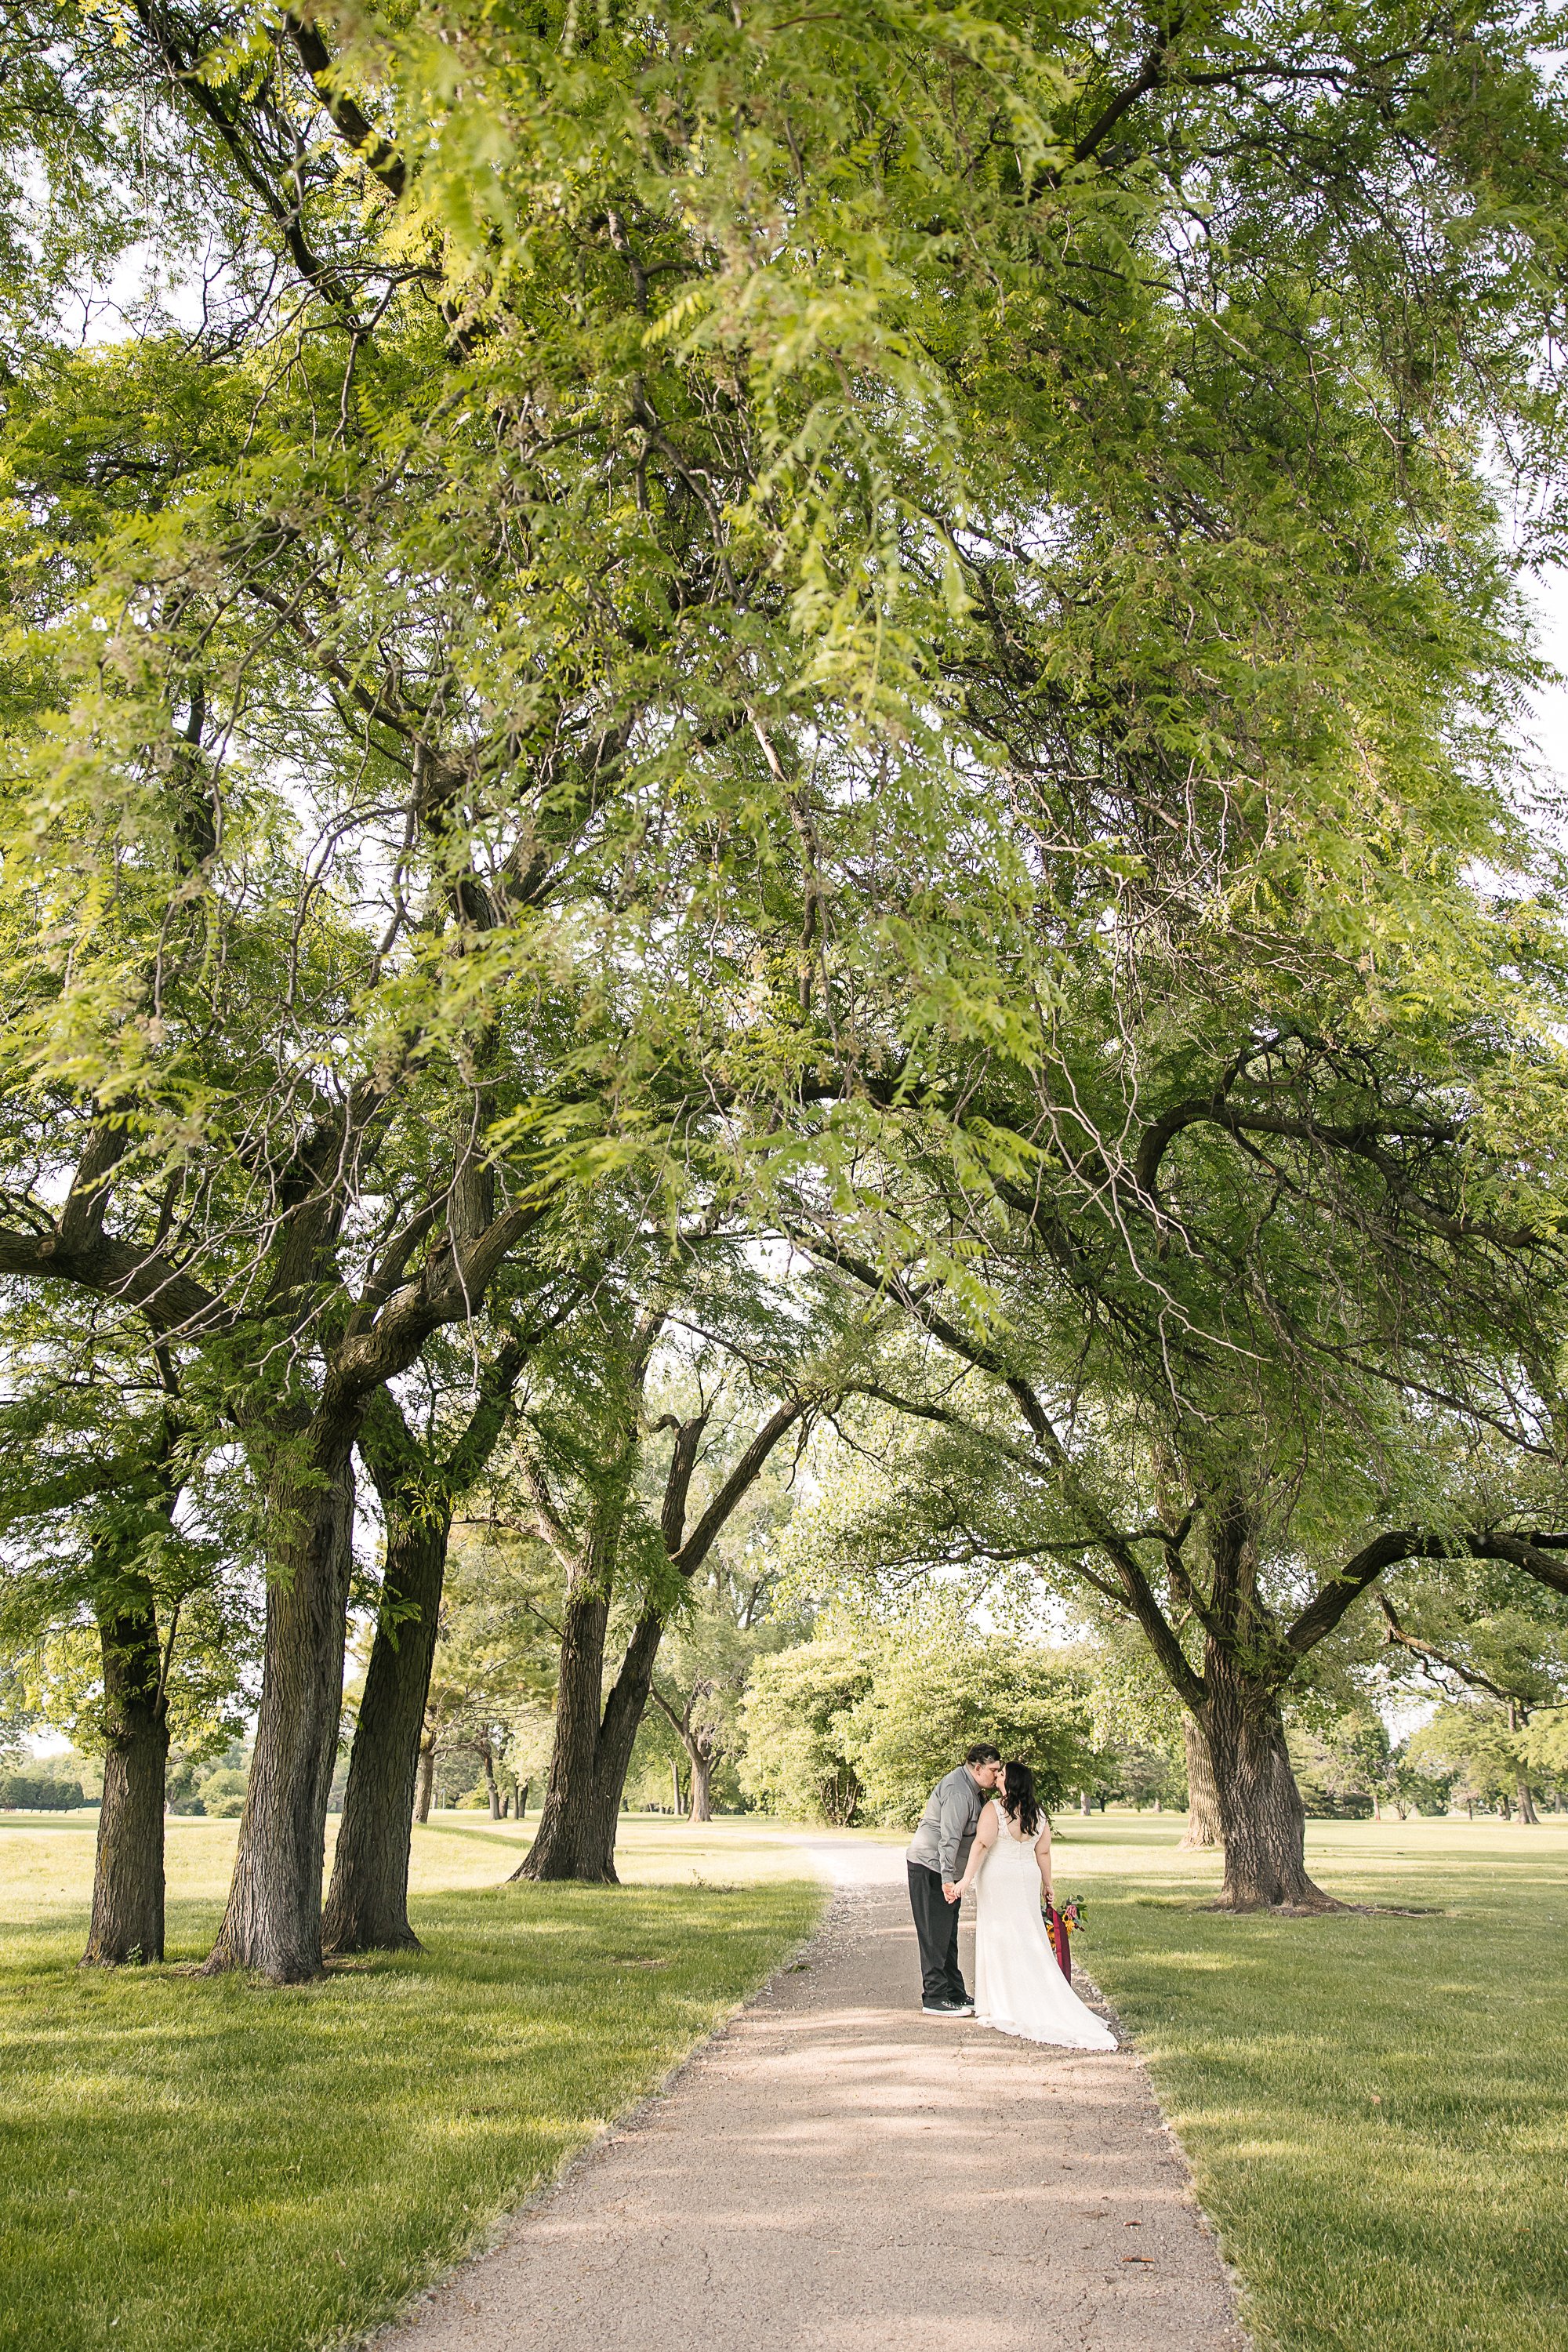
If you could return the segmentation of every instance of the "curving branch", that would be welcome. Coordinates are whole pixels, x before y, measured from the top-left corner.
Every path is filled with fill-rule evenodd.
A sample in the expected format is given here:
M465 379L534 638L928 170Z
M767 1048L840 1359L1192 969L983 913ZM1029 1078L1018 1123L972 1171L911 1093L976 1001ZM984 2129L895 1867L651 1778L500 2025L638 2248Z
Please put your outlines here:
M1429 1669L1436 1667L1451 1674L1470 1687L1480 1689L1504 1704L1520 1705L1517 1695L1507 1692L1483 1674L1446 1654L1436 1646L1412 1634L1403 1626L1393 1605L1384 1593L1379 1592L1376 1599L1388 1626L1386 1639L1391 1645L1401 1647L1419 1658Z
M58 1229L33 1234L0 1228L0 1275L57 1280L139 1309L162 1339L210 1337L233 1328L237 1318L212 1292L155 1251L142 1251L127 1243L100 1235L73 1245Z
M784 1436L812 1410L807 1400L797 1396L781 1403L755 1436L680 1546L671 1555L672 1563L682 1575L689 1578L704 1560L721 1530Z
M1136 103L1168 79L1171 55L1185 22L1185 8L1176 10L1168 23L1159 29L1152 46L1136 77L1115 96L1072 149L1072 162L1079 163L1089 161L1119 121Z
M406 185L406 169L394 144L381 135L353 98L334 87L332 58L313 22L307 23L290 11L283 18L289 37L330 120L372 173L395 199L401 199Z

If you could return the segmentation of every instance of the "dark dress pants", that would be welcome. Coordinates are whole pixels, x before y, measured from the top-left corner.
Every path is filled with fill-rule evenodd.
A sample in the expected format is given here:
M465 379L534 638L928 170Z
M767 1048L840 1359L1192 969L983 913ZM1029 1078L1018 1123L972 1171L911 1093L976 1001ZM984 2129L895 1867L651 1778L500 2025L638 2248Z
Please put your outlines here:
M939 1872L911 1862L907 1866L910 1901L919 1945L922 1976L922 1996L925 2002L952 2001L967 2004L969 1998L960 1970L958 1952L960 1905L947 1902Z

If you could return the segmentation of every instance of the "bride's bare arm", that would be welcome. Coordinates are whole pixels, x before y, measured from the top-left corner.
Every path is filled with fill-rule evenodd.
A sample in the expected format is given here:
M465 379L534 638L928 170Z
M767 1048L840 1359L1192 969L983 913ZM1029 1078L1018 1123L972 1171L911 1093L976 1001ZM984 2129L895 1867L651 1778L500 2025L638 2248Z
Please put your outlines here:
M989 1804L984 1807L975 1831L970 1858L962 1879L957 1884L960 1897L972 1888L991 1846L995 1843L998 1832L998 1819L994 1807Z
M1051 1830L1047 1822L1043 1827L1035 1845L1035 1854L1040 1873L1043 1891L1047 1905L1055 1908L1052 1877L1051 1845Z

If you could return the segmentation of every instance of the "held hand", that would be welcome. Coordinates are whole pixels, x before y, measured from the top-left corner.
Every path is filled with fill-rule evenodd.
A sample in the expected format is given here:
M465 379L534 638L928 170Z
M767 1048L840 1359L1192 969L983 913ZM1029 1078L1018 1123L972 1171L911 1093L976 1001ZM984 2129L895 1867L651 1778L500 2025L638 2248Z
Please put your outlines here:
M945 1898L950 1904L958 1904L961 1900L965 1888L963 1882L956 1884L944 1883L942 1891Z

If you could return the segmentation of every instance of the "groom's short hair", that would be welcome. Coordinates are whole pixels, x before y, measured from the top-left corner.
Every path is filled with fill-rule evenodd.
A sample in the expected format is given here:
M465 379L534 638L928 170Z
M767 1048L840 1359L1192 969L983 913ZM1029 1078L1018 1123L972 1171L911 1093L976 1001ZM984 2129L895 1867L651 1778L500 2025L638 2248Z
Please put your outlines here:
M967 1765L973 1766L1002 1760L999 1749L989 1743L976 1743L967 1751L964 1760Z

